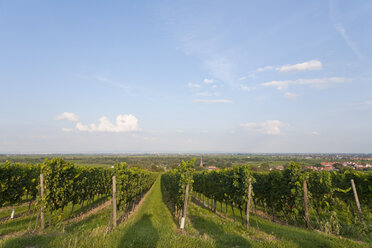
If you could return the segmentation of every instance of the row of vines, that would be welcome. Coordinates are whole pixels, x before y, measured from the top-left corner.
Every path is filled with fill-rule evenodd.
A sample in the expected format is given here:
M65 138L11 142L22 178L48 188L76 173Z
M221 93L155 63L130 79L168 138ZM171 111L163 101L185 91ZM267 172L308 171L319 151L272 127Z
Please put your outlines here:
M372 181L372 173L366 173L353 170L346 170L338 172L318 171L302 171L299 165L293 162L283 171L278 170L263 173L251 172L248 165L231 167L233 168L214 171L206 171L195 173L193 188L199 198L201 194L212 201L212 209L216 210L216 201L220 201L222 210L222 203L226 204L225 212L230 205L235 217L234 209L239 210L243 221L242 211L246 212L249 193L249 177L252 184L252 197L255 211L270 216L273 220L301 226L305 226L304 181L307 181L307 195L311 228L319 229L328 233L351 235L368 235L371 231ZM351 185L351 178L355 181L356 188L365 218L364 222L359 218Z
M55 159L47 160L44 163L36 165L25 165L7 162L0 166L0 208L5 204L12 205L20 202L24 197L37 205L50 212L50 219L53 212L58 210L62 213L66 206L71 205L71 213L73 212L74 206L78 204L83 206L84 203L90 207L94 199L99 199L112 196L112 178L115 174L117 178L117 208L125 210L132 210L135 204L152 185L156 181L157 174L140 169L128 167L125 163L115 165L111 168L99 168L78 166L59 158ZM41 174L43 179L43 194L41 197Z
M186 162L182 161L180 165L176 168L172 170L167 171L166 173L162 174L161 181L163 191L165 191L167 195L167 199L168 199L172 207L172 211L175 217L180 217L180 213L185 221L186 216L188 195L188 192L192 190L194 166L195 159ZM181 227L182 229L184 224L181 223Z

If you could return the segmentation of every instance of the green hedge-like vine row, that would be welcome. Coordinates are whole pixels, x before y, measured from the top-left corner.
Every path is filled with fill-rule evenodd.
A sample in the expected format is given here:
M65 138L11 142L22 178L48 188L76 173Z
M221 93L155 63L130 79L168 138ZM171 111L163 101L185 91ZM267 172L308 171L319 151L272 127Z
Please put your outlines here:
M129 168L125 163L115 165L114 168L98 168L78 166L59 158L47 160L42 164L34 165L24 165L7 162L0 166L0 207L6 203L10 204L14 204L19 202L25 194L29 194L34 201L40 194L40 174L44 174L44 195L41 201L46 209L53 211L60 209L64 209L70 203L73 205L80 204L86 201L91 201L95 196L112 195L112 176L117 175L117 205L122 208L133 202L141 196L149 189L156 179L157 174L136 168Z
M35 199L38 193L38 188L39 182L38 178L40 174L40 166L34 165L29 164L25 165L17 163L13 163L6 161L5 163L0 165L0 207L2 207L5 203L12 204L18 203L25 194L31 197L31 199Z
M176 168L172 170L167 171L166 173L162 174L161 180L162 186L168 194L169 199L172 204L174 210L179 210L183 208L185 198L186 186L188 183L190 192L192 188L193 178L194 166L195 159L186 162L182 161L180 165Z
M369 207L372 205L372 172L361 172L350 169L345 169L337 172L319 171L302 171L300 165L291 161L289 166L283 171L278 170L267 172L261 172L251 173L248 166L238 166L227 169L215 171L206 171L195 173L193 188L195 192L201 193L207 197L228 204L241 210L245 210L247 200L248 184L248 178L251 177L253 185L253 199L255 206L260 206L262 209L273 217L281 218L287 222L296 223L302 225L304 224L304 200L303 181L306 180L307 184L311 222L314 227L336 234L342 233L342 229L344 226L344 232L348 232L346 227L352 223L356 223L357 215L357 210L352 189L350 179L354 180L360 201L367 217L371 215ZM367 232L371 226L367 218L367 229L360 229L361 232Z

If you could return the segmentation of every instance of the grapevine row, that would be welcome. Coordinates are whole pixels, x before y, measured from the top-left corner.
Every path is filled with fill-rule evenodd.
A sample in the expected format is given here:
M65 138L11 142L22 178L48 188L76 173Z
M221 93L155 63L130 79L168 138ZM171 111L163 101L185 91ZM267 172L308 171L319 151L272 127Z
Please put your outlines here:
M52 213L57 210L63 211L67 205L72 204L71 212L73 212L74 206L85 202L90 205L95 197L112 196L112 178L115 174L117 178L117 208L126 210L132 209L134 205L152 185L156 181L157 174L136 168L130 168L124 163L113 166L113 168L98 168L78 166L59 158L55 159L47 160L42 164L34 165L24 165L7 162L4 164L0 165L0 207L6 204L12 205L21 201L25 194L31 196L31 201L37 200L36 202ZM43 174L44 194L40 198L40 174Z

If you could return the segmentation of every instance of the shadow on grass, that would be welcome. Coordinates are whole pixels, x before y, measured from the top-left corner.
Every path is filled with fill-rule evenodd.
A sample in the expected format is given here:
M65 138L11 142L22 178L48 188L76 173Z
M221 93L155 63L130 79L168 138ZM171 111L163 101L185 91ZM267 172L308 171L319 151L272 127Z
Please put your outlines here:
M165 204L171 214L172 218L173 221L176 226L180 225L178 218L173 214L172 204L169 200L168 194L167 193L163 187L161 183L161 176L160 179L160 184L162 196L162 200Z
M196 205L201 208L209 211L213 213L219 217L225 219L225 216L222 215L218 212L216 211L215 213L213 210L206 206L196 198L195 197L191 197L191 202L195 204Z
M225 232L221 226L200 216L195 215L191 213L190 219L194 228L198 230L201 235L206 234L212 238L215 242L216 247L247 247L245 248L251 247L250 242L242 237L242 236L226 232Z
M152 214L145 214L145 215L127 230L126 230L119 243L118 247L138 247L142 248L147 247L145 248L155 247L159 239L159 235L157 230L153 225L151 219Z
M66 226L62 224L61 226L57 227L51 227L54 229L47 228L45 233L25 233L24 235L20 236L9 237L5 242L1 244L1 247L7 248L20 247L53 247L54 242L66 242L66 235L73 234L80 232L87 227L93 229L97 225L97 221L100 221L100 217L101 218L107 219L107 215L101 213L89 216L78 222L74 222ZM63 227L64 227L65 232L62 231Z
M33 230L34 225L34 221L30 221L31 216L28 216L28 217L21 219L17 219L9 220L0 224L0 239L1 237L1 236L24 230L27 230L27 227L29 227Z
M259 230L277 237L297 243L301 247L336 247L336 244L332 244L332 241L321 235L317 233L288 226L283 226L279 224L270 223L269 221L260 219L255 216L251 216L250 221L253 228L258 226Z
M48 235L48 236L41 234L29 235L31 234L26 234L26 235L16 238L6 240L2 245L3 248L13 248L24 247L28 247L33 244L37 244L38 247L48 247L48 244L60 235L57 234L53 235Z
M293 242L297 244L301 247L337 247L340 243L340 241L336 242L336 237L329 237L321 234L314 231L310 231L296 227L283 225L259 218L252 213L250 218L250 222L252 227L257 229L268 234L273 235L279 238ZM203 206L203 204L197 201L192 201L197 205L202 208L211 211L209 208ZM343 247L348 247L348 245L355 245L355 243L351 243L349 240L344 240L345 244ZM228 218L232 219L233 214L231 208L228 208ZM237 220L236 224L241 225L239 222L240 216L236 215Z

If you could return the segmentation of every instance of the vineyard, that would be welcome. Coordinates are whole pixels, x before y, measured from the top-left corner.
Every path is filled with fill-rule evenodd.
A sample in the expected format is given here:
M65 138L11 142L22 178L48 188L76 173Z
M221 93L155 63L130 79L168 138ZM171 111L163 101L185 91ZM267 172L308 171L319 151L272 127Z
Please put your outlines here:
M0 207L5 204L12 205L20 202L25 196L29 203L29 213L31 209L31 203L34 202L34 209L38 209L38 213L36 219L35 230L38 224L39 215L41 219L41 229L45 228L44 217L44 211L49 212L49 226L52 225L52 215L57 212L60 220L64 210L68 206L72 207L69 216L74 212L74 207L79 204L81 208L86 204L89 210L94 200L100 201L111 197L113 186L113 176L118 178L116 185L118 191L116 208L123 211L122 219L124 219L142 197L145 192L150 188L156 179L157 174L140 169L127 167L125 163L116 165L111 168L97 168L76 166L72 163L59 159L46 160L43 164L33 165L28 165L14 164L7 162L0 167L0 178L1 182L0 195ZM116 219L111 221L116 223Z
M249 227L249 212L260 213L269 217L273 221L320 230L326 233L340 235L364 237L368 237L372 230L371 216L372 194L372 173L366 173L349 170L342 172L314 171L302 171L300 166L293 162L283 171L277 170L265 173L250 172L249 166L236 166L224 170L195 172L191 178L192 169L187 170L187 164L183 162L178 168L163 175L164 186L169 194L175 216L179 216L178 210L184 206L186 185L190 184L195 194L195 198L207 205L216 213L219 202L221 213L227 213L228 207L232 210L234 222L236 218L236 212L239 212L242 223ZM351 189L355 186L355 193ZM252 203L253 208L249 208Z
M59 247L57 240L61 240L54 230L66 229L69 234L61 242L68 242L73 237L78 236L71 247L119 247L118 243L133 247L153 247L152 242L159 242L165 247L170 246L169 242L185 242L185 247L228 247L232 245L238 247L245 247L249 244L253 246L296 247L293 242L304 237L301 246L312 247L314 241L320 243L314 246L324 247L324 238L330 240L329 247L341 247L338 238L325 235L340 235L370 243L371 225L372 173L347 170L336 172L303 170L297 163L292 162L283 171L254 172L246 165L211 171L195 171L195 159L180 163L177 167L162 174L160 179L155 173L120 163L110 167L89 167L76 165L57 157L35 165L6 162L0 165L0 238L6 237L9 241L5 247L18 247L23 244L47 242L39 247ZM22 215L10 218L1 216L7 211L2 209L16 208ZM355 242L344 238L342 247L358 247ZM7 233L22 233L22 237L8 238ZM274 243L272 235L278 230L281 236ZM253 238L249 242L236 235L236 232L249 239ZM211 235L209 239L202 238L205 233ZM14 228L12 223L25 223ZM141 210L132 217L139 205ZM117 240L123 233L126 239ZM138 230L145 231L142 238ZM148 229L155 225L158 230ZM181 228L181 234L174 231ZM91 244L95 238L98 244ZM97 214L89 214L96 209ZM146 199L147 191L151 195ZM164 224L158 224L161 218ZM141 199L145 201L141 207Z

